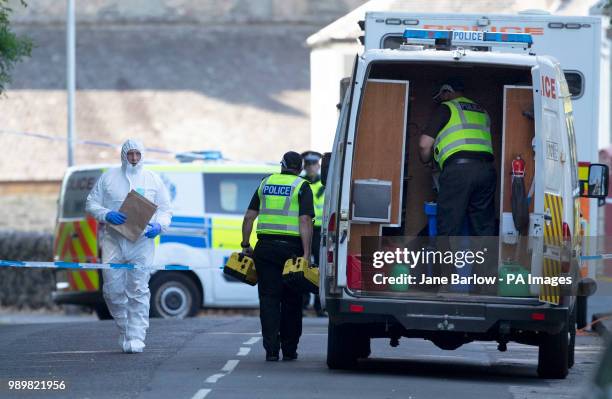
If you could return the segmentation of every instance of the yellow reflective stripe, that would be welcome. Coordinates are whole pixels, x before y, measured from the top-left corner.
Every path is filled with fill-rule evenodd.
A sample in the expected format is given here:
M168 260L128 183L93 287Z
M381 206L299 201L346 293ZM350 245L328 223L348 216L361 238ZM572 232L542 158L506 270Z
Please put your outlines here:
M239 245L242 240L241 228L242 220L235 218L211 218L212 229L211 227L212 235L212 243L211 241L212 248L224 248L228 249L239 248Z
M60 226L63 226L63 230L58 239L58 243L57 248L58 253L56 255L60 258L65 244L66 237L68 233L69 228L68 223L64 223Z
M98 270L87 270L87 274L95 290L98 290L100 287L99 279L99 275Z
M73 238L71 242L76 252L78 261L82 262L86 260L86 255L79 238Z
M86 241L86 243L90 249L94 254L97 252L96 243L96 238L94 233L91 229L89 223L86 221L82 221L81 223L80 221L81 230L83 234Z
M78 290L81 291L85 291L87 290L85 284L82 279L81 275L80 275L79 271L75 271L71 272L76 285Z

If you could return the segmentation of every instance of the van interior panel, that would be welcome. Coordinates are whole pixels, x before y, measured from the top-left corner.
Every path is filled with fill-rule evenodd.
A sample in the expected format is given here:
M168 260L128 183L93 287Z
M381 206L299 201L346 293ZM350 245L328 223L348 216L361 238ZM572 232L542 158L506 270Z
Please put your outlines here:
M405 186L403 201L405 208L402 223L402 234L406 236L416 236L426 231L427 218L424 212L424 202L435 200L435 195L432 175L434 171L429 164L423 164L419 158L418 149L419 139L437 105L432 98L442 83L448 78L457 77L463 79L465 86L465 96L477 102L487 110L491 119L491 128L495 159L495 165L498 175L496 198L496 214L499 214L501 185L502 139L504 103L504 87L508 85L517 85L524 86L531 85L531 70L525 67L501 66L466 64L462 66L434 64L419 62L378 62L371 67L369 79L406 80L410 82L410 97L408 107L408 115L406 149L406 168L404 176ZM374 164L381 160L369 158L368 162ZM531 149L531 138L527 144ZM364 112L365 102L360 112ZM386 135L391 134L387 130Z
M510 86L505 88L503 141L502 149L503 153L501 195L502 199L501 210L499 215L501 224L510 222L511 217L503 218L503 214L511 216L512 212L512 161L519 155L525 162L525 169L524 184L525 194L528 195L535 174L535 155L533 150L532 143L535 133L535 128L533 116L534 111L532 87L528 86L522 87ZM506 243L501 239L502 244L500 248L501 262L515 264L530 268L531 262L531 252L527 250L525 239L512 244ZM534 200L529 203L529 212L533 214ZM506 230L503 225L499 227L502 232ZM526 231L520 233L526 235Z
M398 81L368 80L365 86L357 127L353 166L352 181L363 179L374 179L391 181L392 185L391 198L391 224L400 225L400 207L402 188L402 177L404 153L404 144L406 128L406 111L408 92L408 82ZM360 253L361 235L380 235L380 223L372 223L361 225L353 223L351 229L351 245L349 249L349 253Z
M534 171L535 161L532 146L535 130L533 116L534 109L533 104L533 96L531 87L507 87L505 90L505 107L503 153L503 160L505 160L502 167L503 183L502 191L503 195L502 206L502 212L512 212L511 197L512 172L511 163L513 159L520 155L525 162L525 189L527 193L534 178ZM533 212L533 200L530 205L530 212Z

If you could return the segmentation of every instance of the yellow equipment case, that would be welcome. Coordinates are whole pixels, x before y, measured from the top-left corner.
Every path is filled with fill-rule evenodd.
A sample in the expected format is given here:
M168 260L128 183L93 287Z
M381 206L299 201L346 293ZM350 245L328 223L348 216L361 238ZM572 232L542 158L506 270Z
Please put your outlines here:
M302 257L295 258L292 258L287 260L284 266L283 273L283 281L290 286L298 290L315 293L315 294L319 292L319 268L315 265L309 265L307 261Z
M223 269L224 273L233 277L249 285L254 286L257 284L257 275L254 260L242 253L234 252L229 258Z

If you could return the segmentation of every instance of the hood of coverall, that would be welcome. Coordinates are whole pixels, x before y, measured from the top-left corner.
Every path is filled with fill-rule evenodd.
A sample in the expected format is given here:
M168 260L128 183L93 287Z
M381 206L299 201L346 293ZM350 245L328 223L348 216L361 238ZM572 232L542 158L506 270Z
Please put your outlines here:
M142 169L145 154L144 153L144 148L143 144L139 141L134 139L127 139L123 145L121 151L121 155L122 169L129 175L138 174ZM127 155L130 150L135 150L139 151L141 155L141 159L135 166L129 163L128 160Z

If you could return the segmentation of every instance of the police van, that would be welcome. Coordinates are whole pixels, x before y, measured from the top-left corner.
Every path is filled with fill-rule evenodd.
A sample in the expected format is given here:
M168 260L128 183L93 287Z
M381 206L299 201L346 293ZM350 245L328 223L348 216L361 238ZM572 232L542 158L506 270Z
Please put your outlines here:
M574 128L579 138L577 142L578 174L583 181L587 178L589 164L599 162L598 150L609 144L610 128L610 47L604 27L608 18L596 16L580 16L554 15L542 10L525 10L515 15L493 14L445 14L410 12L371 12L366 14L363 27L367 32L363 39L364 49L387 48L398 48L402 42L404 29L411 28L493 32L505 34L521 33L530 34L533 40L532 49L535 53L553 56L561 65L571 95L574 119ZM580 202L588 252L593 254L597 252L598 221L600 204L594 199L582 198ZM587 298L581 296L578 300L578 324L581 329L587 322ZM595 264L582 263L582 272L594 279L596 272Z
M187 265L191 270L156 271L150 279L151 299L151 315L155 317L178 318L194 316L203 306L213 308L257 308L259 302L256 288L241 283L223 273L222 268L231 253L240 249L242 217L253 194L265 176L279 171L279 167L269 164L226 161L219 152L183 153L178 159L185 161L203 157L204 162L187 162L167 164L145 164L144 168L157 172L170 192L173 215L170 228L156 240L155 266L161 267L173 265L175 270ZM60 194L54 244L54 260L99 263L101 258L99 242L102 238L103 230L98 222L85 213L85 202L88 194L101 174L110 166L95 166L69 167L64 177ZM53 296L57 304L74 304L91 307L101 319L111 318L101 294L102 274L99 270L78 270L57 272L58 289Z
M608 168L604 165L590 164L586 178L579 178L572 98L561 64L552 57L534 52L531 34L403 27L402 44L393 49L368 48L355 59L352 76L342 104L332 152L325 155L322 174L326 190L321 246L322 253L320 291L322 304L330 316L327 355L329 368L348 368L369 355L371 338L388 338L395 347L401 337L424 338L449 351L472 341L496 341L503 352L510 341L539 346L538 374L544 378L564 378L573 364L576 327L576 297L593 293L595 282L582 275L580 260L584 233L580 206L582 197L603 198L607 193ZM497 178L495 199L497 235L489 238L489 261L496 283L475 296L472 291L482 289L468 283L424 289L406 284L378 284L381 278L398 278L418 271L427 278L437 276L423 263L415 270L400 264L388 264L381 268L374 267L372 248L398 240L426 251L428 240L435 240L435 213L430 210L435 201L436 171L418 159L419 138L433 110L432 94L450 77L465 81L465 95L488 111ZM517 204L527 205L525 228L516 227ZM465 278L473 275L457 262L450 268ZM561 276L575 283L569 288L554 284ZM525 284L508 284L519 277ZM366 44L369 32L366 24Z

